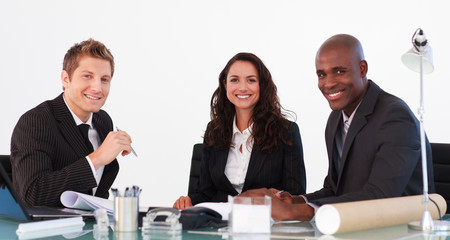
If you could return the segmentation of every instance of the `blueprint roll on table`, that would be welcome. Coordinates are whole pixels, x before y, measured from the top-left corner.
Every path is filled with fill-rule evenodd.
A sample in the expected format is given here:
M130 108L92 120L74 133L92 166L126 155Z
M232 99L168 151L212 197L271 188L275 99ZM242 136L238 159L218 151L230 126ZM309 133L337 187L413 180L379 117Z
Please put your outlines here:
M318 210L315 216L317 228L324 234L331 234L355 231L359 230L404 224L414 221L419 221L422 217L425 207L423 200L423 195L411 196L361 201L323 205ZM435 201L439 207L441 214L445 214L447 207L445 200L440 194L430 194L429 197ZM436 205L429 201L428 207L433 219L439 219L439 213Z

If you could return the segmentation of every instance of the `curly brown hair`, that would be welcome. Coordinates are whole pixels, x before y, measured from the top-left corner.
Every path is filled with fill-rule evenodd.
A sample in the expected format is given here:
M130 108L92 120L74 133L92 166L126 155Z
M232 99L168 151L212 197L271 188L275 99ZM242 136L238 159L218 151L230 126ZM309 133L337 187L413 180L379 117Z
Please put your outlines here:
M286 139L284 135L291 126L291 122L286 118L286 114L282 112L282 108L277 95L277 88L273 81L270 73L262 61L255 55L251 53L241 52L232 57L219 75L219 85L213 94L210 105L211 107L211 120L205 133L205 139L208 146L214 146L219 149L226 149L232 147L232 140L233 122L235 114L235 106L228 100L226 90L226 80L230 67L237 61L247 61L253 64L257 70L259 78L260 98L253 110L251 119L253 125L251 134L254 140L254 148L260 151L268 153L276 151L282 143L292 145L292 142Z

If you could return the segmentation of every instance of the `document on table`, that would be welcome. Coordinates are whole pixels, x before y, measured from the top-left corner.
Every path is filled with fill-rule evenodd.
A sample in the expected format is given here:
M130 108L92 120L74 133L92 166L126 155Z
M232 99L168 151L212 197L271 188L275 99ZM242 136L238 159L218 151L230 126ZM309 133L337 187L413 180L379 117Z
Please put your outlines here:
M114 210L114 201L89 195L72 191L66 191L62 193L60 198L61 202L65 207L72 208L87 210L91 210L92 211L99 208L102 208L106 210L108 214L113 214Z
M68 208L82 209L85 210L94 211L95 209L102 208L106 210L108 214L112 215L114 212L114 201L77 192L73 191L64 191L60 197L60 200L63 205ZM148 208L149 207L141 206L139 208L139 212L147 212Z

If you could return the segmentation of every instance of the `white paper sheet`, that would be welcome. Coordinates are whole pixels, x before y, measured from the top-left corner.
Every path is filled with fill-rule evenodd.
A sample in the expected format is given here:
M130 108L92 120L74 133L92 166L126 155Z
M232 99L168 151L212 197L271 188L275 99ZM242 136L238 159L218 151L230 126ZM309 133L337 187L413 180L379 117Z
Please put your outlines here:
M65 191L60 198L61 203L66 207L70 208L74 208L88 210L94 210L100 208L102 208L106 210L108 214L113 214L114 210L114 204L112 200L110 200L89 195L72 191Z
M105 209L110 216L114 213L114 201L85 194L72 191L66 191L60 196L60 200L63 205L68 208L72 208L81 209L85 210L92 211L96 209L101 208ZM148 207L144 206L139 206L139 212L147 212Z

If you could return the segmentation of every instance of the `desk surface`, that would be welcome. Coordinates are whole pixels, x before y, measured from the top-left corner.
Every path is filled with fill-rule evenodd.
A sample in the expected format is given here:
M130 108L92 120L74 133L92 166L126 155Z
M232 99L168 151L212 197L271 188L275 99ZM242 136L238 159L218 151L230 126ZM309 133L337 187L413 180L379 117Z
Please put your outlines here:
M317 229L313 223L305 222L298 222L294 223L278 223L273 225L272 230L272 235L235 235L224 237L217 232L217 229L202 229L198 231L183 231L181 235L173 236L162 234L152 234L142 235L141 231L133 232L129 233L125 232L114 232L110 230L108 235L104 239L119 239L136 240L140 239L147 240L161 239L182 240L200 240L205 239L210 240L214 239L217 240L228 239L239 240L260 239L264 240L275 239L321 239L325 240L334 239L391 239L450 239L450 232L442 232L431 234L424 233L417 231L408 228L406 224L375 229L339 234L331 236L322 235ZM19 223L18 221L0 217L0 239L17 239L16 231ZM92 230L94 221L87 221L82 233L77 233L47 237L44 239L94 239ZM450 218L447 214L446 219Z

